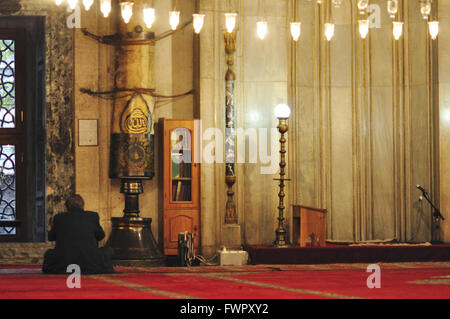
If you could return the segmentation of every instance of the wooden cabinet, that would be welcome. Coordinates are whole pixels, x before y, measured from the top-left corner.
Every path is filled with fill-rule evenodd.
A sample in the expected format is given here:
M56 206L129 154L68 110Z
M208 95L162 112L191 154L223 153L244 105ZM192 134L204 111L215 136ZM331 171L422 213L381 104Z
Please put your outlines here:
M164 255L176 255L178 252L178 234L186 231L194 235L194 249L197 254L199 249L200 229L200 164L194 161L196 148L194 129L194 120L186 120L164 119L160 119L163 153L162 157L163 163L163 171L164 205L163 209L164 229Z

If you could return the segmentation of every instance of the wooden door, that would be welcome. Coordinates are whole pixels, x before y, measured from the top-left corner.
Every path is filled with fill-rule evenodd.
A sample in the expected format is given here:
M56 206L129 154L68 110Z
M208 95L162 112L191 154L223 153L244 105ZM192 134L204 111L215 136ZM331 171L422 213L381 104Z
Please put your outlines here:
M185 232L192 233L194 237L194 248L198 251L199 243L199 210L166 210L164 218L164 253L167 255L174 255L178 253L178 235Z

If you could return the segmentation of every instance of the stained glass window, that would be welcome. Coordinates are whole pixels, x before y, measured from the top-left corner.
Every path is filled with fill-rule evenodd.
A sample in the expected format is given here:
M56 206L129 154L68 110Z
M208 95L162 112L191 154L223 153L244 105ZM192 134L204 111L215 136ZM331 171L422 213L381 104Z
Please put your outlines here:
M15 103L15 40L0 40L0 128L15 128L15 110L16 112Z
M15 128L15 117L16 113L15 96L15 40L0 40L0 129ZM12 221L16 220L16 174L15 155L16 151L14 145L0 145L0 221ZM0 235L16 235L16 227L0 227Z
M16 220L16 210L15 173L15 145L0 145L0 220ZM13 227L0 227L0 235L14 235L17 230Z

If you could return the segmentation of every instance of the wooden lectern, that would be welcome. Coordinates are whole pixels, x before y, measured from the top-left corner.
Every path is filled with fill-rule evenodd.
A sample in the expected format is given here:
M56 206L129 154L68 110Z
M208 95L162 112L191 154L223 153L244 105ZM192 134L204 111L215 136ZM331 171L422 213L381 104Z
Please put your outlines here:
M327 209L318 209L300 205L293 205L293 244L296 245L300 244L301 247L305 247L307 239L311 236L311 246L317 246L324 247L326 242L326 219Z

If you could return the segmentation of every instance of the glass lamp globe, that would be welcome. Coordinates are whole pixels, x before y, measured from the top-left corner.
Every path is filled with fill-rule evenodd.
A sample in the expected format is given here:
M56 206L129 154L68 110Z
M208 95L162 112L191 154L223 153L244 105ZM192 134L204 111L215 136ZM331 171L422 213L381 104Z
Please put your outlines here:
M279 119L288 119L290 116L291 111L290 108L287 104L279 104L275 107L274 112L275 116Z
M134 3L132 2L121 2L120 4L122 17L125 23L129 23L130 20L133 14L133 7Z
M143 11L144 21L147 27L147 28L151 28L155 20L155 9L151 7L145 7Z
M78 1L79 0L68 0L69 7L72 11L73 10L76 8Z
M395 40L399 40L403 32L403 22L395 22L394 20L393 25L393 33Z
M294 41L297 41L299 38L301 34L301 22L292 22L291 21L290 26L291 35Z
M228 33L232 33L235 28L236 24L236 21L237 13L225 13L225 22L226 28Z
M428 21L429 27L429 31L432 38L434 40L436 39L439 33L439 22L437 21L430 21L429 23Z
M194 30L196 34L199 34L202 28L204 23L204 19L205 15L203 14L193 14L193 22Z
M333 38L334 34L335 27L333 23L325 23L325 36L328 41L329 41Z
M257 33L258 37L262 40L264 39L267 33L267 22L265 21L258 21L257 24Z
M83 0L83 4L86 11L89 11L94 2L94 0Z
M359 25L359 31L362 39L365 39L367 37L369 30L369 20L365 19L366 20L360 20L358 21Z
M180 11L170 11L169 14L169 23L172 29L172 30L176 30L177 27L180 21Z
M108 16L111 11L111 0L100 0L100 3L101 11L106 19Z

